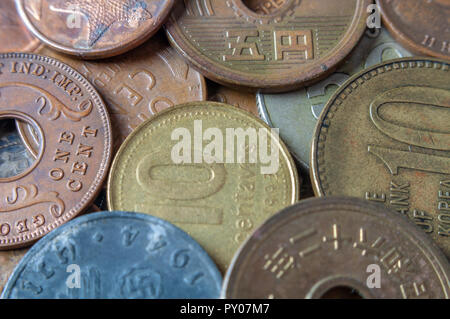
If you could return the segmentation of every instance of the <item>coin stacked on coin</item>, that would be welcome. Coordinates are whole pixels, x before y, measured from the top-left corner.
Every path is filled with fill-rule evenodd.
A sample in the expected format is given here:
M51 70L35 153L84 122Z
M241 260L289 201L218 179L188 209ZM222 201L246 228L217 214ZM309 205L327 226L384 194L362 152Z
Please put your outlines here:
M3 298L389 298L449 298L450 290L450 97L450 33L448 1L351 0L3 0L0 7L0 283Z

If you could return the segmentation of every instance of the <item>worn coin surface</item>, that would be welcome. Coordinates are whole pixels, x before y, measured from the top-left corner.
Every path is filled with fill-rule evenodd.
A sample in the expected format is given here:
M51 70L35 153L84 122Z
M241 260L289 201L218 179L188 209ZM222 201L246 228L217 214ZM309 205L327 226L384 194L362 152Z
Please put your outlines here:
M301 163L303 169L307 171L310 165L310 155L312 136L318 118L325 105L334 92L353 75L365 68L372 66L380 62L397 58L411 56L410 52L400 46L383 27L374 31L368 30L355 49L337 71L324 80L313 85L293 92L282 94L257 94L257 102L261 118L272 127L279 128L281 137L297 160Z
M409 1L393 0L376 0L381 11L383 22L395 38L404 46L414 52L421 55L429 55L443 59L450 60L450 0L413 0Z
M90 205L99 191L108 169L111 157L112 142L110 121L104 104L99 95L88 81L73 69L54 59L32 54L10 54L0 54L0 119L11 118L24 121L33 126L41 141L38 156L31 166L20 174L6 178L0 178L0 249L21 247L31 243L77 215Z
M54 231L33 246L15 269L4 290L1 298L75 298L86 299L137 298L141 299L170 298L217 298L220 293L222 278L216 266L204 250L188 235L168 222L148 215L125 212L101 212L80 217ZM80 279L77 283L77 274Z
M8 178L20 174L30 167L34 163L34 159L32 156L27 150L14 126L14 120L4 120L0 122L0 178Z
M70 65L87 78L104 98L111 118L115 149L117 150L128 135L141 123L163 109L179 104L194 101L201 101L207 99L206 86L203 76L188 66L180 56L169 45L162 35L157 35L149 42L124 55L99 61L82 61L68 57L45 48L38 53L54 57ZM39 141L31 126L27 126L19 122L18 129L25 143L32 153L36 154L39 147Z
M34 52L40 45L40 41L32 35L23 23L16 9L14 0L2 0L0 3L0 52Z
M335 94L330 100L322 113L315 130L312 148L312 178L316 194L321 196L341 195L358 197L385 204L400 213L409 216L433 238L448 256L450 255L450 132L448 123L450 119L450 79L449 64L440 60L424 58L406 58L380 64L365 70L348 80Z
M218 265L221 270L225 271L234 253L239 246L256 227L277 211L296 202L298 198L299 181L293 160L282 142L277 140L277 136L258 118L233 106L212 102L193 102L161 112L143 124L132 133L121 147L113 163L108 182L108 206L110 210L129 210L146 213L168 220L183 229L202 245ZM244 141L247 132L249 141ZM258 133L262 138L254 136Z
M294 0L277 1L280 5L277 9L267 14L258 9L256 0L252 2L253 9L248 8L243 0L186 0L176 4L166 26L170 41L201 73L219 83L275 92L291 90L320 79L330 73L351 51L362 35L366 26L366 10L371 0L344 0L340 1Z
M155 33L161 27L175 2L175 0L40 0L16 0L17 8L22 19L30 31L45 44L61 52L86 58L105 58L123 53L141 44Z
M236 255L225 279L222 295L227 298L326 298L334 290L340 288L353 289L361 298L449 298L450 290L450 266L447 259L432 241L411 222L380 205L358 199L329 197L322 199L309 199L285 209L267 221L249 238ZM373 277L374 273L379 274L378 278Z
M208 80L208 100L227 104L232 105L247 111L255 115L259 117L256 102L256 97L254 93L250 93L245 91L229 88L213 82Z

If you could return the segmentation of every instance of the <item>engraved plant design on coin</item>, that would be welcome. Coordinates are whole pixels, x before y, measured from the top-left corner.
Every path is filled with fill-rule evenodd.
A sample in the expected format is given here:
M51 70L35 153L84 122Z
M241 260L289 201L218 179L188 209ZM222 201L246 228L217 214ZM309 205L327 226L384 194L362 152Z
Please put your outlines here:
M309 298L322 298L333 289L340 287L347 287L355 290L362 298L425 299L441 298L447 300L450 296L450 266L447 259L432 241L422 232L405 218L400 216L380 205L358 199L329 197L321 199L308 199L282 211L264 223L241 248L227 273L223 287L222 296L226 298ZM370 274L367 270L369 265L375 265L379 268L380 284L378 288L367 285Z
M217 82L231 86L241 86L275 92L290 90L317 80L330 73L333 68L348 55L364 32L367 6L370 2L365 0L326 1L308 0L287 0L276 10L263 14L255 7L256 12L246 6L242 0L187 0L176 5L166 26L170 41L201 73Z
M169 45L163 37L156 35L151 41L126 54L116 57L99 61L84 61L73 59L45 48L38 52L43 55L51 56L65 62L82 74L90 81L102 96L106 104L111 117L114 139L114 148L116 152L127 136L140 124L161 110L183 103L195 101L201 101L206 99L206 85L203 76L188 66L185 62ZM28 149L36 156L39 146L39 140L31 126L18 122L18 129Z
M85 58L100 58L117 55L127 51L141 44L150 37L161 27L174 4L174 0L70 0L66 1L60 0L16 0L19 13L29 29L42 41L56 50L69 54L81 56Z
M127 212L100 212L80 217L61 227L50 234L33 246L18 265L5 286L2 298L20 298L109 299L118 298L122 299L193 298L218 298L222 281L221 275L213 262L203 249L188 235L171 224L155 217ZM68 270L71 265L76 266L79 271L79 287L73 287L67 284L70 274Z
M435 240L443 251L450 256L450 134L448 123L450 116L449 64L441 60L422 58L405 58L379 64L356 75L343 85L329 101L320 118L314 134L312 153L312 175L315 191L319 196L342 195L358 197L385 204L400 213L408 216Z
M220 270L225 271L238 247L256 227L278 210L297 201L299 184L296 168L291 157L283 144L275 143L273 152L279 152L279 169L274 173L263 175L260 170L263 165L259 160L253 164L247 160L243 163L205 162L204 161L178 164L174 163L171 156L172 148L177 144L171 137L174 130L180 128L189 130L191 137L198 133L194 121L201 121L204 132L209 128L223 132L224 137L227 128L256 129L269 129L263 122L247 112L232 106L211 102L195 102L163 111L144 123L133 132L121 147L113 163L108 182L108 209L131 210L150 214L168 220L187 232L202 245L219 266ZM249 153L254 152L253 146L248 144L245 150L245 156L249 159ZM269 145L276 140L271 132L267 140ZM238 146L233 149L224 150L235 156ZM207 141L200 141L206 147ZM192 151L199 147L194 145Z
M99 95L86 79L69 67L51 58L27 54L2 54L0 58L0 118L12 118L23 121L32 126L37 133L41 142L36 160L30 167L18 175L0 179L0 248L14 248L28 245L80 213L93 201L101 186L109 166L112 145L110 124L106 109Z

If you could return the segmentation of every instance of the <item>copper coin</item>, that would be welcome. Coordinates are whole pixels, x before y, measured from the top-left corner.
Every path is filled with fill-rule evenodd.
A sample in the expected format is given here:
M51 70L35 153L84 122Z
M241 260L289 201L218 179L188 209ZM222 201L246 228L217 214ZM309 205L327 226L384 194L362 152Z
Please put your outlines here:
M449 298L450 290L450 266L447 259L427 236L405 218L396 214L381 205L357 199L328 197L323 199L309 199L285 209L265 222L245 243L235 257L233 263L226 276L222 295L226 298L329 298L330 294L337 290L351 290L362 298Z
M0 0L0 52L32 52L38 48L41 42L31 34L23 23L16 9L14 0Z
M339 1L319 0L293 0L275 1L280 4L277 9L267 14L258 12L258 8L251 9L241 0L188 0L177 3L166 26L170 41L197 69L207 77L219 83L231 86L242 86L253 89L261 89L265 92L278 92L290 90L318 80L328 74L347 56L363 34L366 26L366 10L371 0L345 0ZM268 1L252 1L251 5L262 4Z
M229 88L213 82L208 80L208 91L209 101L213 101L221 103L229 104L247 111L258 117L258 110L256 102L256 95L245 91Z
M71 58L47 49L41 50L40 54L51 56L63 61L77 70L89 80L103 97L109 110L113 129L115 150L117 150L128 135L140 124L158 112L169 107L187 102L202 101L206 100L206 86L203 76L188 66L180 56L172 49L164 38L158 35L154 37L151 41L124 55L99 61L83 61ZM31 126L26 125L22 122L18 122L18 129L28 149L35 155L39 146L39 141Z
M20 15L28 28L37 38L54 49L71 55L75 55L85 58L102 58L114 56L125 52L141 44L154 34L161 27L169 13L175 1L170 0L30 0L15 0Z
M0 54L0 118L11 118L24 121L33 126L41 142L37 158L33 165L19 175L0 179L0 249L16 248L28 245L79 214L91 204L101 187L110 163L112 144L110 121L104 104L98 93L87 80L69 66L51 58L30 54L11 54Z
M416 53L422 55L429 55L443 59L450 60L450 0L412 0L408 1L400 0L376 0L381 11L384 23L395 39L407 48Z
M314 132L312 146L311 172L315 193L320 196L353 196L384 204L412 220L433 238L448 257L450 257L450 132L449 128L450 114L450 66L447 62L432 58L417 58L411 57L381 63L357 73L341 86L330 99L321 114Z

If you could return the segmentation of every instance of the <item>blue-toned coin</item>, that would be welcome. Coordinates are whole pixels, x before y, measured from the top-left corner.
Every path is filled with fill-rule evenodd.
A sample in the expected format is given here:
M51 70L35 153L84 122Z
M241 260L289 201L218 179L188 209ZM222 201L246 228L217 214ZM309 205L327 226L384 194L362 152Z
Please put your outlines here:
M16 267L3 292L2 298L80 298L84 299L105 298L219 298L222 278L216 266L207 254L193 239L180 229L161 219L148 215L124 212L100 212L80 217L56 229L35 244Z

